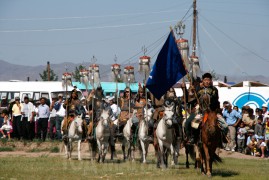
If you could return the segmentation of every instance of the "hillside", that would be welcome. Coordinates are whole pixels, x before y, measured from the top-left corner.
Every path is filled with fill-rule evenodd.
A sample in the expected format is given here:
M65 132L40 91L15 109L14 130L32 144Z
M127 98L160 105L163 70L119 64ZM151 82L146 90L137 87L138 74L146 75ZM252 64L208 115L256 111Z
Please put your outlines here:
M36 80L40 81L41 79L38 73L42 73L46 68L46 63L43 64L45 65L33 66L27 66L12 64L7 62L3 60L0 60L0 81L19 80L26 81L28 76L32 82ZM75 67L77 67L81 64L79 63L63 62L65 63L55 64L51 64L51 68L58 76L60 82L63 71L64 73L67 66L67 72L73 72L75 71ZM111 65L107 65L99 64L100 70L101 81L111 81ZM249 76L247 80L254 81L258 81L264 83L269 84L269 77L263 76L264 75L260 75L256 76ZM227 77L228 82L240 82L247 79L245 76L232 76L226 75ZM136 78L136 81L141 82L143 78L143 76L138 73L135 74ZM219 76L219 80L223 81L225 75L216 74L218 78ZM138 67L138 63L134 64L130 64L135 67L135 72L137 72ZM89 62L88 64L84 64L89 67ZM123 71L123 66L122 68L122 73Z

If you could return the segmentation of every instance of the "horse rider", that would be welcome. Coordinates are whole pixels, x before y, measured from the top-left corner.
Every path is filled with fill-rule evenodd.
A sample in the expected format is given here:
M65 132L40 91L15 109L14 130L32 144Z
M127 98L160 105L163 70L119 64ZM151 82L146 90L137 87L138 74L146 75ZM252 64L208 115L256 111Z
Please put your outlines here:
M88 108L90 117L90 122L88 126L88 130L87 135L89 140L93 140L94 136L93 137L94 127L95 127L98 120L101 114L102 107L104 100L105 96L104 95L103 90L100 84L99 84L95 91L94 88L90 93L87 99Z
M119 102L119 106L121 110L119 119L119 123L118 136L122 136L124 126L126 125L128 119L132 117L132 113L134 105L134 101L131 95L132 93L130 88L128 87L127 86L124 90L124 92L123 97L121 97Z
M212 76L210 73L204 73L202 77L202 82L198 83L198 84L195 88L192 84L190 87L190 92L197 95L198 100L196 98L190 102L196 104L200 103L199 104L199 110L202 115L201 119L203 119L203 116L206 116L206 112L207 108L212 111L217 111L215 112L220 113L220 104L219 99L218 90L214 85L213 87ZM218 114L218 121L223 133L227 132L225 131L224 131L226 124L226 123L223 118L220 118L220 114ZM195 118L188 118L187 120L191 122ZM207 102L206 100L208 97L209 101ZM192 143L192 140L189 142ZM190 139L189 136L188 139ZM196 101L198 101L199 99L199 102Z
M136 118L135 116L132 120L133 123L132 128L132 134L136 133L137 131L138 133L138 125L140 121L144 118L144 108L147 104L146 95L146 88L141 86L141 84L139 84L138 92L136 96L135 101L134 109L138 110L137 111Z
M153 94L151 92L150 94L150 98L152 107L154 108L153 119L153 125L149 124L148 131L148 135L149 137L153 137L153 143L156 153L158 150L158 143L157 138L155 132L156 131L159 120L163 117L164 107L163 109L164 100L164 96L163 96L159 99L155 98Z
M175 131L176 137L178 139L183 136L182 135L180 129L180 124L182 124L183 117L182 112L181 102L179 98L176 95L175 89L172 86L166 93L164 96L164 99L175 103L175 108L174 110L175 114L173 120L173 127Z
M66 111L66 116L63 121L62 129L63 137L64 141L67 137L68 131L68 127L74 118L74 117L78 115L82 115L82 119L86 117L85 116L86 113L83 107L80 103L80 101L78 97L78 93L76 89L76 88L71 91L71 96L65 101L64 102L63 106Z

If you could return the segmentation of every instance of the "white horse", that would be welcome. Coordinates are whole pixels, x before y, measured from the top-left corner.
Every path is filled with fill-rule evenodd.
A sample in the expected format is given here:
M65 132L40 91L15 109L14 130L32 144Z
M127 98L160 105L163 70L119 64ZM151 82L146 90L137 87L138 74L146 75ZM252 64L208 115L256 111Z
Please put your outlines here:
M144 107L144 118L140 121L139 125L138 136L139 138L142 151L142 162L145 163L146 163L146 158L148 151L149 142L148 137L148 122L152 119L154 110L151 106L151 108L148 108Z
M82 124L83 126L83 121L81 117L82 116L76 116L74 120L70 123L70 125L68 129L67 141L64 141L65 149L65 154L68 159L71 159L72 147L72 142L77 141L78 145L77 152L78 150L78 160L81 160L81 152L80 154L81 148L81 143L83 131Z
M95 130L96 132L96 138L99 152L98 150L99 157L98 155L98 162L104 162L107 151L109 144L110 130L111 114L110 109L103 109L98 123Z
M172 157L173 156L171 164L173 166L175 165L174 160L175 162L175 156L173 144L173 136L172 121L174 114L174 104L172 101L171 103L167 103L165 107L164 105L164 112L163 117L158 124L156 131L156 134L159 146L159 151L158 153L159 155L158 163L161 163L161 167L164 168L166 168L168 163L168 154L167 150L170 149L171 153ZM159 162L160 159L161 162Z
M132 125L133 125L132 121L133 117L136 117L137 111L135 108L133 111L132 117L128 119L126 124L123 129L123 135L124 137L122 142L122 146L123 156L124 160L128 158L133 161L135 160L134 152L135 150L135 145L134 141L132 137L131 130ZM128 152L126 157L125 149L126 144L127 144L127 148Z

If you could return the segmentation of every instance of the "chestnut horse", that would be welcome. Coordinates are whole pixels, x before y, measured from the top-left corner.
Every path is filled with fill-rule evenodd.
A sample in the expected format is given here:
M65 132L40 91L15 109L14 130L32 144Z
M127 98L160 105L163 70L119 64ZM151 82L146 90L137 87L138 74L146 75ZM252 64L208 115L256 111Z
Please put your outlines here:
M216 149L220 147L221 141L221 130L218 124L217 119L217 113L214 111L210 110L209 106L210 102L210 97L208 94L204 94L204 96L200 99L200 103L203 108L204 106L204 114L203 121L201 127L201 138L202 146L200 150L201 150L201 162L202 164L201 169L202 173L206 173L207 177L211 177L212 169L212 163L215 162L222 162L221 158L215 153Z

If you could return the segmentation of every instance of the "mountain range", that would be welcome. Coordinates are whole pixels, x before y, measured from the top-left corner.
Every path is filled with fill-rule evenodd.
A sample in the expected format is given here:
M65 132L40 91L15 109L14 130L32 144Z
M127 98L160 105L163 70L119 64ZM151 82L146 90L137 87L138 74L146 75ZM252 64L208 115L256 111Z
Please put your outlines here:
M30 82L31 81L40 81L42 80L39 75L43 73L43 71L47 69L47 64L35 66L31 66L21 65L12 64L3 60L0 60L0 81L5 81L16 80L27 81L29 77ZM67 71L68 72L74 72L76 67L77 67L82 63L78 63L64 62L65 63L55 64L50 64L50 67L58 77L59 81L61 81L62 74ZM98 64L99 66L101 81L111 81L111 64L108 65ZM224 81L224 76L227 76L227 81L237 83L247 79L246 78L245 76L232 76L220 74L215 73L217 78L218 76L218 80L223 81ZM267 77L262 75L259 75L255 76L249 76L247 80L252 81L257 81L262 83L269 84L269 77ZM135 78L137 82L142 82L144 76L139 74L140 73L135 73ZM135 72L138 72L138 63L134 63L129 65L134 66L135 70ZM82 64L83 65L87 67L90 65L86 65ZM122 74L123 72L123 67L121 67L122 69Z

